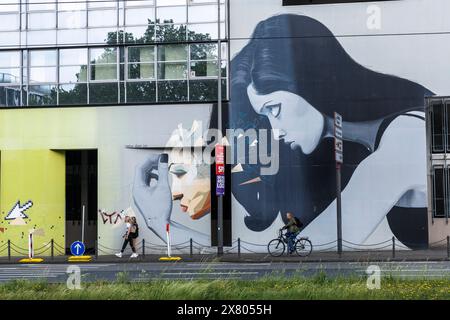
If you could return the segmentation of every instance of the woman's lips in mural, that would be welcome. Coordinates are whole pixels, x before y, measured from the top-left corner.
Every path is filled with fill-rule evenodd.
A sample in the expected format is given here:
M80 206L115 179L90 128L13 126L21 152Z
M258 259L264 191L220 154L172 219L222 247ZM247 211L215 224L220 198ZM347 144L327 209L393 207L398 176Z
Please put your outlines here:
M187 212L188 210L188 206L180 204L181 209L183 212Z

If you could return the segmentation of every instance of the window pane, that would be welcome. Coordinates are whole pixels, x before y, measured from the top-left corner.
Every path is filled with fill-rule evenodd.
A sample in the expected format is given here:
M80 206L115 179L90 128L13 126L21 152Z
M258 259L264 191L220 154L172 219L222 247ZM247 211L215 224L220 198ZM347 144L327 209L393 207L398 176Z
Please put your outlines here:
M19 14L4 14L0 16L0 31L13 30L18 30L20 27L19 20ZM0 5L1 8L3 6L1 5Z
M38 82L41 83L45 82L47 83L52 82L56 82L56 67L32 67L29 72L31 73L29 75L30 79L30 83L34 83Z
M434 177L433 186L433 194L434 212L436 217L441 217L445 216L444 192L444 171L442 167L436 167L434 168L434 172L433 179Z
M151 79L155 77L155 75L154 64L129 64L128 71L128 79Z
M57 101L56 97L57 97L56 85L40 85L38 86L29 86L28 89L29 96L28 97L28 105L56 105Z
M143 0L139 1L133 0L126 0L125 3L127 7L140 6L154 6L154 0Z
M218 87L217 80L197 80L189 82L190 101L217 101L217 97Z
M442 104L434 104L432 107L432 151L435 152L442 152L444 149L444 136L443 131L444 109Z
M48 30L44 31L43 30L33 31L29 31L27 34L27 45L31 46L35 46L52 45L56 44L56 29L52 30Z
M93 80L117 80L117 65L115 64L99 64L95 65L91 65L91 74L90 79Z
M58 15L58 28L82 28L86 27L86 11L70 11L68 12L59 12Z
M109 28L94 28L88 29L88 43L91 44L103 44L101 43L113 44L117 43L117 33L112 26Z
M209 22L218 21L218 6L216 5L205 5L203 6L190 6L189 9L189 23L205 22ZM221 18L222 21L222 16ZM216 27L217 29L217 24ZM221 14L222 15L222 11Z
M171 6L182 5L186 5L186 0L165 0L161 1L161 0L158 3L158 5Z
M87 84L70 84L64 85L59 86L59 105L80 105L87 104Z
M90 59L91 63L117 63L117 49L115 48L101 48L99 49L90 49Z
M92 82L89 86L89 104L118 104L118 83L98 83L92 84Z
M30 11L45 10L55 10L56 8L56 1L54 0L29 0L28 3L29 3L29 7L28 7Z
M217 3L217 0L188 0L189 4L193 4L206 3ZM224 3L226 1L224 0L220 0L220 3Z
M61 49L60 52L60 65L78 65L87 64L87 49Z
M60 83L67 83L86 82L87 80L87 68L86 64L81 66L71 66L67 67L61 66L59 70L59 79Z
M150 47L129 47L128 50L128 61L131 62L154 62L155 55L155 51L153 46L148 46Z
M15 83L19 84L20 82L20 68L12 68L8 69L2 68L0 70L0 83L4 84L7 83Z
M126 84L127 92L127 103L149 103L156 102L156 82L129 82Z
M93 11L89 11L88 14L88 25L92 27L109 26L117 26L117 11L115 10L95 10Z
M109 1L105 0L88 0L88 8L115 8L117 3L117 0L113 0Z
M450 152L450 103L446 103L446 124L445 126L447 138L446 141L446 148L447 152Z
M63 45L71 44L86 45L87 41L87 34L85 29L70 29L64 30L58 30L58 35L57 33L58 40L58 44Z
M163 7L157 8L157 22L162 23L186 23L186 14L187 14L185 5L181 7Z
M148 26L130 27L126 27L125 34L121 36L120 42L123 43L142 43L140 44L154 42L155 40L155 27L154 25L150 25Z
M190 46L190 50L191 60L217 60L218 58L218 54L217 45L215 44L196 44Z
M14 107L16 106L20 106L20 95L21 91L19 86L0 86L0 106L7 107L5 106L10 106Z
M158 46L158 61L186 61L187 59L187 46L185 45L166 45L162 46Z
M170 102L187 101L187 81L158 81L158 101L163 102Z
M218 75L218 67L217 62L213 61L197 61L195 62L191 62L190 73L190 77L213 77L213 76L217 77Z
M138 9L127 9L126 12L126 25L146 25L150 23L155 23L155 9L153 8L140 8Z
M188 64L184 63L174 62L176 63L159 63L158 66L158 79L176 80L181 79L185 79L187 75L187 65Z
M55 66L56 64L56 50L37 50L33 51L30 51L30 66Z
M156 40L160 42L166 42L185 41L186 39L186 26L184 25L180 25L170 24L168 25L157 25L156 28Z
M28 16L28 28L31 29L50 29L55 28L56 24L56 16L54 12L45 13L39 12L35 12L37 13L29 13Z
M7 0L6 3L9 3L0 5L0 12L18 12L20 7L19 6L20 0Z
M20 58L20 51L1 51L0 54L0 67L20 67L20 63L21 59Z
M208 40L217 39L218 37L218 25L215 23L205 23L203 24L190 24L188 28L189 29L188 36L188 40ZM222 33L222 37L224 36Z
M67 10L67 11L84 10L86 9L86 1L84 0L58 0L58 10L62 11Z

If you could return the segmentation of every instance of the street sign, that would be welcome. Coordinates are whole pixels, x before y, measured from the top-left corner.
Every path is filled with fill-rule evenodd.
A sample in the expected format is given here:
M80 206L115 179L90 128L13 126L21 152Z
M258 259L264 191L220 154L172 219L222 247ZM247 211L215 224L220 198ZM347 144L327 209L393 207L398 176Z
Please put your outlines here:
M334 129L335 149L335 160L338 164L342 164L343 162L343 135L342 130L343 120L341 115L335 112L334 115Z
M224 196L225 194L225 167L224 150L224 146L222 145L216 145L215 149L216 165L216 195L219 196Z
M75 256L80 256L84 254L85 250L85 245L80 241L76 241L72 243L70 249L71 250L71 254Z
M225 167L224 164L216 164L216 175L224 175L225 171Z
M216 195L219 196L224 196L225 194L225 176L223 175L217 175L216 180Z

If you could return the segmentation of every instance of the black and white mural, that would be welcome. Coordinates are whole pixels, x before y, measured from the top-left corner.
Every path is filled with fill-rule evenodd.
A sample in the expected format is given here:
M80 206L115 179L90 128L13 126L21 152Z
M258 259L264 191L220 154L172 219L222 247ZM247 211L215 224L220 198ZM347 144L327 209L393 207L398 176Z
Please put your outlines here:
M231 87L230 128L255 129L274 129L273 138L279 140L280 167L275 175L260 175L260 164L241 164L242 170L234 171L232 177L234 219L243 221L249 233L260 234L250 238L259 239L261 244L275 236L275 230L282 226L286 212L293 212L307 227L301 232L318 245L336 240L336 186L333 131L333 115L335 111L343 116L344 160L342 179L343 238L351 243L362 244L380 242L394 236L408 248L420 248L428 245L426 138L424 115L424 97L435 95L433 91L417 82L386 72L377 71L361 64L351 56L332 32L320 21L304 14L280 13L259 21L254 29L250 38L233 56L231 66ZM372 53L368 49L367 54L380 54L382 50ZM238 222L233 227L240 229ZM404 55L413 54L405 50Z

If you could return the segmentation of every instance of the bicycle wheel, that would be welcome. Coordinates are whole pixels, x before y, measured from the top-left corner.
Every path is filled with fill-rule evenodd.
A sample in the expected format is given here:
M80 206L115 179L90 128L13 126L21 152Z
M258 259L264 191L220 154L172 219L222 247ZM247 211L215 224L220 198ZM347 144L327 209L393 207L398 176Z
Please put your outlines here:
M299 256L304 257L308 256L311 254L312 250L312 244L310 240L303 238L302 238L298 240L295 245L296 252Z
M285 245L283 241L280 239L274 239L270 241L268 245L268 251L270 255L276 257L280 256L284 253L285 249Z

